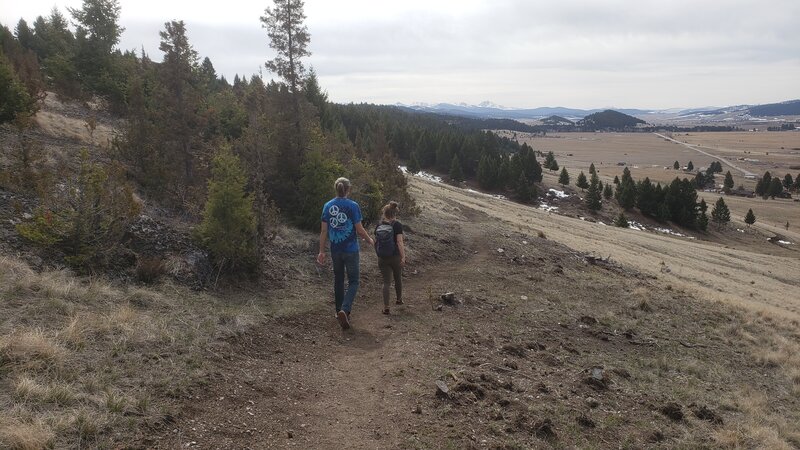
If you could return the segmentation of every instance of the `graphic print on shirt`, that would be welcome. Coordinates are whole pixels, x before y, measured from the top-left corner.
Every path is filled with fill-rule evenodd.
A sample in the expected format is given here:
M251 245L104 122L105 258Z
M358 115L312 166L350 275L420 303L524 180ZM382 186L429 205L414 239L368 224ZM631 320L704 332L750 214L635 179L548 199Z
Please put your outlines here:
M334 243L340 243L344 241L353 233L354 227L352 222L345 212L341 211L338 205L331 205L328 210L329 222L329 239Z

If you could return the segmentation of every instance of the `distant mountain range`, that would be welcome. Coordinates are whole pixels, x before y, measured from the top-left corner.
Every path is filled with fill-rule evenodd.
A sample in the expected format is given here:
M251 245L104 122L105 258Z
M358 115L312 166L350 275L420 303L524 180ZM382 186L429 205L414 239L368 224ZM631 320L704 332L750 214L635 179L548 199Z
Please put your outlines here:
M438 104L420 104L408 105L398 104L397 106L413 110L455 116L485 119L494 119L537 120L554 117L570 121L576 121L590 115L611 109L650 122L652 118L668 119L673 118L680 120L701 119L713 118L715 116L725 117L736 116L746 119L750 117L765 117L795 115L800 115L800 100L791 100L785 102L761 105L742 105L726 107L712 107L702 108L657 110L616 108L580 109L561 107L541 107L525 109L519 109L507 108L487 102L476 105L442 103Z

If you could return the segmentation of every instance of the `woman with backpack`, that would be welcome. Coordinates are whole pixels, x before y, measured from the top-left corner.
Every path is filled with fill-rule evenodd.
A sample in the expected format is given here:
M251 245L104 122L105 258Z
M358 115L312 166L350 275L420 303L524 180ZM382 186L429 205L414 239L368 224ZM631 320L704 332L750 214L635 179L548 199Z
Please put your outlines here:
M381 220L375 230L375 246L378 257L378 264L383 280L383 299L384 307L383 314L390 314L389 302L391 279L394 278L397 305L402 305L402 268L405 264L405 253L402 224L397 219L399 210L397 202L392 201L383 207Z
M323 265L326 261L326 243L330 241L330 249L334 272L334 291L336 311L336 317L342 329L350 329L350 316L352 304L359 286L359 244L357 240L357 234L374 246L374 242L362 225L362 216L359 205L354 201L347 198L351 191L351 182L346 178L338 178L334 185L337 196L325 204L322 211L319 251L317 258L318 264ZM344 285L345 273L349 282L346 291Z

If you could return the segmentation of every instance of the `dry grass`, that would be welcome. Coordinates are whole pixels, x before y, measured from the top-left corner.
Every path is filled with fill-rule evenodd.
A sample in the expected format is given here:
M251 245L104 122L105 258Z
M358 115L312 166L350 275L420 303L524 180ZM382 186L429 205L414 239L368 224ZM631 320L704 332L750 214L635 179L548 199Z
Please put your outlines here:
M46 336L42 330L35 329L0 337L0 364L20 366L27 370L42 370L59 369L63 365L66 354L66 350Z
M151 288L119 286L97 278L80 278L65 269L38 273L14 258L1 257L0 265L0 318L0 376L9 382L0 383L0 438L0 448L73 448L88 442L100 447L112 447L108 430L132 430L141 422L159 420L171 397L182 395L206 376L208 356L206 350L217 338L244 333L263 314L256 302L240 298L223 300L167 283Z
M44 403L51 403L64 406L74 404L76 400L76 395L72 387L64 383L54 382L47 385L40 384L31 378L23 375L16 382L14 386L14 395L17 399L25 402Z
M51 447L55 439L55 435L49 427L41 422L23 422L13 418L0 416L0 448L15 450L39 450Z

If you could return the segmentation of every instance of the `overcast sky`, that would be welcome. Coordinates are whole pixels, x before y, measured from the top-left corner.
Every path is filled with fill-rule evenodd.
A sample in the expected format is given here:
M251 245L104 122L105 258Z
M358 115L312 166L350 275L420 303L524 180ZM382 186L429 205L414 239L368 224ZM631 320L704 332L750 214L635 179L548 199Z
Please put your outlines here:
M313 53L305 65L313 65L332 102L407 103L480 103L486 101L509 107L563 106L581 108L617 107L638 108L673 108L767 103L800 98L800 37L798 31L800 0L655 0L484 0L337 0L306 0L305 9ZM145 49L152 59L160 60L158 32L166 20L185 20L191 42L201 56L209 56L219 72L231 80L235 74L257 74L265 61L273 56L259 18L271 1L226 0L219 2L179 0L122 0L121 24L126 28L119 46L124 49ZM20 17L32 22L37 15L47 15L54 5L67 15L66 7L80 7L81 0L1 0L0 21L13 29ZM273 76L264 70L265 79Z

